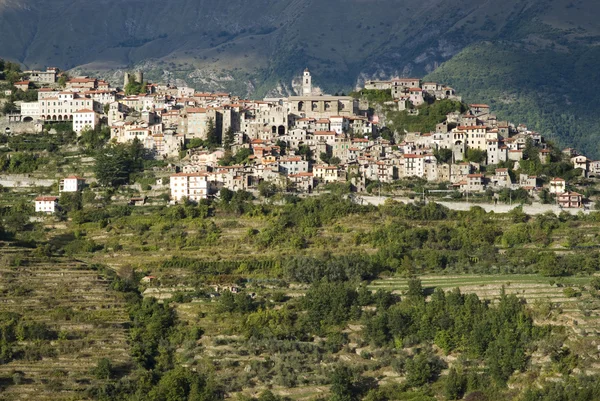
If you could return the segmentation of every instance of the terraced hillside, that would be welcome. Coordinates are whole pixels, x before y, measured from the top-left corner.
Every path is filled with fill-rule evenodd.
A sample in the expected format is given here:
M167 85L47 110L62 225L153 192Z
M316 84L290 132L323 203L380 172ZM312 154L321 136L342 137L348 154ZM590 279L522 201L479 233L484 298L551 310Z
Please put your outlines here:
M39 257L34 251L1 242L0 253L0 314L17 313L23 325L43 324L47 330L47 339L23 341L19 338L12 347L12 359L5 363L0 362L0 399L8 401L15 400L86 400L85 389L98 380L92 372L101 358L109 358L119 375L126 374L131 366L127 341L128 316L122 295L109 289L106 281L91 267L80 262L64 258Z
M565 334L568 338L570 346L581 351L581 355L585 361L580 369L587 374L597 374L600 370L600 302L587 292L590 277L572 277L555 279L534 275L464 275L460 276L432 276L420 277L426 293L432 293L435 288L441 288L448 292L458 287L462 293L475 293L479 298L497 302L503 290L508 295L514 295L525 300L536 313L536 319L539 324L550 324L568 328ZM372 282L369 287L372 291L383 289L402 295L408 288L408 280L403 278L387 278Z

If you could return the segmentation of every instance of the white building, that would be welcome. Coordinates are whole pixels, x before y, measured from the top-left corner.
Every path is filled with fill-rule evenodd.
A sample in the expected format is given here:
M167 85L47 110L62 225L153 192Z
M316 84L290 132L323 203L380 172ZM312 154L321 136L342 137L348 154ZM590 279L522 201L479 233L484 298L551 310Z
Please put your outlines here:
M329 118L330 122L330 130L336 132L337 134L341 134L347 132L349 129L349 119L343 116L333 116Z
M35 212L40 213L44 213L51 214L55 213L58 207L58 198L53 196L40 196L35 199Z
M41 115L40 107L40 103L38 102L24 102L20 104L21 115L25 118L30 117L33 119L39 118Z
M102 105L109 104L117 100L116 93L115 91L107 90L94 90L92 91L87 91L83 93L85 96L90 98Z
M312 80L311 75L308 69L309 68L305 69L305 70L303 74L302 89L302 95L304 96L308 96L312 94Z
M81 97L80 95L73 92L60 92L58 96L46 97L42 97L40 101L40 112L41 118L47 121L69 121L73 119L73 114L80 110L98 110L101 106L91 98Z
M320 182L325 183L335 182L338 181L339 175L338 168L335 166L321 165L317 165L313 167L313 171L314 177L318 179Z
M92 110L88 109L83 109L73 113L73 131L79 134L85 129L89 129L93 130L99 123L99 118L96 112Z
M115 102L110 103L108 111L108 125L111 126L120 121L125 121L128 114L128 110L126 106L121 103L115 101Z
M298 156L291 157L284 157L279 160L279 171L284 174L287 175L303 173L307 173L309 168L309 162L305 160Z
M214 193L214 188L213 183L209 181L207 173L178 173L170 177L171 199L175 201L181 201L184 197L192 201L199 201L206 198Z
M561 194L566 192L566 183L564 179L560 178L554 178L550 181L549 192L552 194Z
M75 176L70 176L63 179L59 181L59 192L77 192L83 190L85 183L85 179L81 177Z
M193 97L195 92L194 88L188 87L178 87L177 90L177 97L180 98L188 98Z
M404 154L403 157L403 168L401 176L408 177L424 177L424 156L416 154Z

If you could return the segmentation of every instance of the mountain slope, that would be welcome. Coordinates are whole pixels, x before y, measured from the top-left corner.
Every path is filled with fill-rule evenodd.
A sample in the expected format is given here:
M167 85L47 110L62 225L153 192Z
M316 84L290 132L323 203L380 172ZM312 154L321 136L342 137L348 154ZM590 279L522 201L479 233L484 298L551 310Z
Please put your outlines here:
M528 127L545 133L562 144L576 147L593 157L600 156L600 148L597 143L600 124L596 118L600 105L600 94L597 89L600 76L596 67L600 61L600 48L573 45L567 52L553 48L533 49L521 43L509 42L486 42L468 47L427 77L432 80L446 82L455 87L468 102L488 102L501 119L508 118L513 121L526 123Z
M125 68L143 68L149 79L190 85L202 90L223 90L246 96L288 94L293 91L293 81L306 66L314 73L315 84L332 93L350 90L367 79L403 75L423 76L434 71L444 62L449 62L429 77L453 85L469 99L492 102L496 96L500 98L495 106L502 116L517 121L522 118L532 126L553 133L564 142L584 147L592 143L587 134L599 129L590 118L598 109L598 97L594 88L600 81L596 73L597 45L600 41L599 3L589 0L462 0L459 8L453 0L327 0L256 0L252 1L176 0L167 2L155 0L0 0L0 56L19 61L28 67L56 66L81 72L98 74L119 83Z
M567 1L510 0L503 2L464 0L459 7L451 0L427 0L416 3L406 0L332 0L325 2L314 0L256 0L250 3L239 0L224 2L213 0L178 0L167 2L155 0L0 0L0 34L7 39L0 42L0 55L20 61L30 67L54 65L67 69L83 65L93 69L122 68L150 60L160 69L175 72L225 68L232 71L249 72L259 78L288 79L305 66L312 67L325 85L341 87L353 85L358 75L422 74L430 71L469 44L484 39L492 39L523 23L522 16L531 14L563 32L573 27L550 5L571 4ZM581 12L573 7L581 34L595 34L598 27L592 20L585 20L585 16L597 11L598 5L580 1Z

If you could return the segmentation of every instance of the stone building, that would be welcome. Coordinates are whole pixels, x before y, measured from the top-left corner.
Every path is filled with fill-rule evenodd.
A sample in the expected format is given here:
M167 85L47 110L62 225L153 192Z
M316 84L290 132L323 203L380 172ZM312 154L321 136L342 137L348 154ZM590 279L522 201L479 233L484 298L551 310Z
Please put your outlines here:
M290 113L301 118L313 118L317 119L324 118L329 118L335 116L353 116L357 114L358 108L358 101L349 96L333 96L325 95L319 96L307 95L305 96L293 96L289 97Z
M33 82L45 84L52 84L57 81L57 77L59 70L55 67L48 67L45 71L35 70L26 71L24 72L28 77L29 80Z

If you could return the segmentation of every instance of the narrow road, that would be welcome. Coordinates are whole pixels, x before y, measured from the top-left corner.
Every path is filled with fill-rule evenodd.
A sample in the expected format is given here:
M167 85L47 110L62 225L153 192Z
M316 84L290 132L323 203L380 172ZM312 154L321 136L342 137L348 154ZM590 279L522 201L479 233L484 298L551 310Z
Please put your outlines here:
M432 200L452 210L467 211L474 206L478 206L482 208L487 212L506 213L520 206L520 204L507 205L507 204L475 203L442 201ZM523 211L529 215L534 215L543 214L549 212L559 214L564 211L575 215L581 212L587 214L593 210L586 210L582 208L561 208L556 205L535 203L531 205L523 205ZM382 205L386 200L390 198L403 203L412 203L415 201L408 198L377 196L364 196L360 195L356 197L357 201L362 200L365 204L369 204L377 206Z

